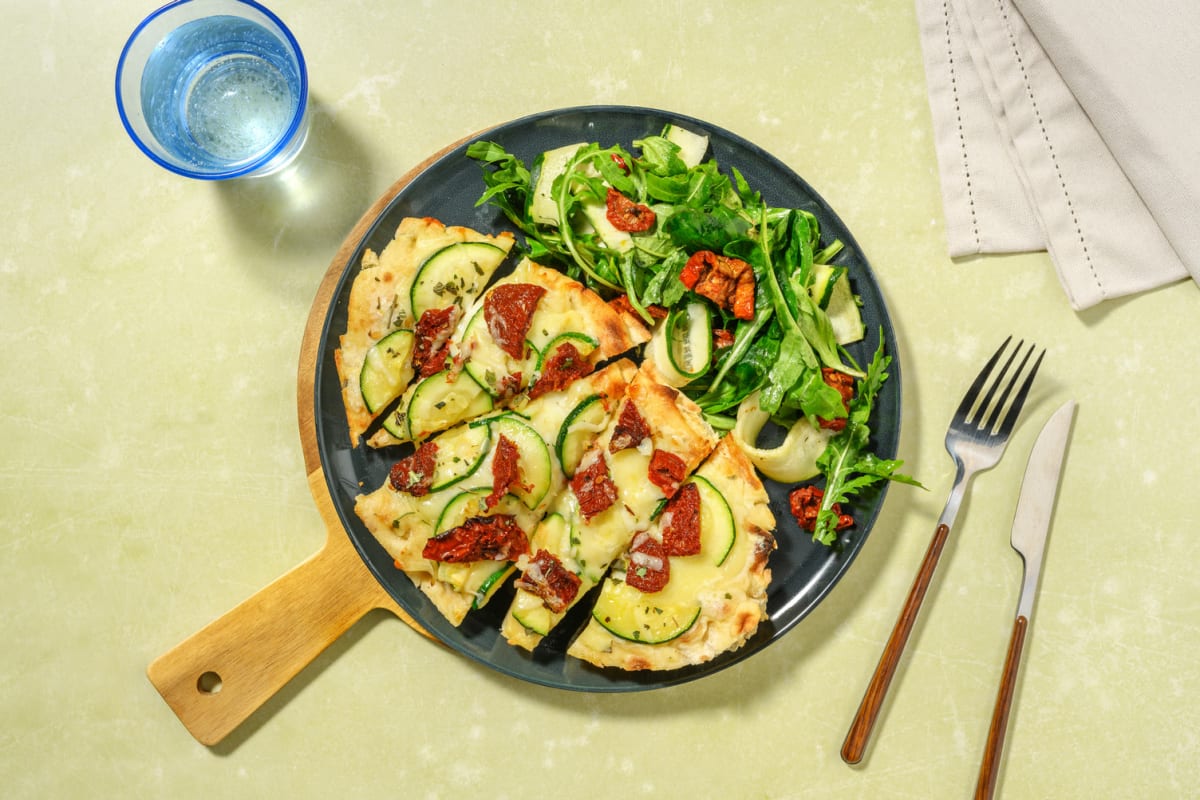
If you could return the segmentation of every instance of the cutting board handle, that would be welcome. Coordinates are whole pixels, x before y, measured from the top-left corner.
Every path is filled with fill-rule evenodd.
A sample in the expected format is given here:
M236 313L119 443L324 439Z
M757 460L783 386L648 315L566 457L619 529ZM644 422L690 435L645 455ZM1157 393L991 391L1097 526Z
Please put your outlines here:
M368 611L384 607L427 638L434 638L398 605L361 559L342 525L325 482L316 433L315 380L325 319L336 293L343 270L373 224L403 188L434 161L472 137L467 137L439 152L409 171L367 210L343 242L316 291L301 342L297 390L300 439L311 492L327 527L328 539L321 551L154 661L146 671L151 682L194 737L206 745L216 744L264 703Z
M348 538L341 531L331 532L323 549L148 665L147 676L190 733L203 744L214 745L248 717L365 614L378 606L395 609L394 602L367 568Z

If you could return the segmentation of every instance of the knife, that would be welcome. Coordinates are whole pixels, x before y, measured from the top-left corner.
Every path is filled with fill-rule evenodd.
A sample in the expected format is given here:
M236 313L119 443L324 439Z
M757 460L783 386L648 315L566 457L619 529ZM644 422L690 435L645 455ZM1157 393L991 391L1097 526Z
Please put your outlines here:
M1074 400L1065 402L1046 422L1032 449L1024 477L1014 519L1011 537L1012 546L1021 556L1024 563L1022 587L1013 628L994 709L976 789L975 800L991 800L996 783L1010 708L1014 693L1018 669L1040 575L1046 539L1057 493L1059 477L1075 407Z

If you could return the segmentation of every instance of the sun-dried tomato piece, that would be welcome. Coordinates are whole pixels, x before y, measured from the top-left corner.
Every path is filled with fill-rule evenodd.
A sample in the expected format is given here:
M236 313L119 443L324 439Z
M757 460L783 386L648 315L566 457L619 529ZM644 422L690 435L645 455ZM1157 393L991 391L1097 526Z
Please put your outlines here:
M485 508L489 510L497 504L502 497L514 488L528 488L528 484L522 484L520 480L519 459L519 451L516 445L507 437L501 434L494 450L492 463L493 481L492 492L484 500Z
M389 475L389 483L395 490L405 492L414 496L422 496L428 494L431 489L438 447L434 441L428 441L421 444L414 453L396 462L391 469Z
M525 352L525 339L531 324L533 314L546 289L537 285L525 283L496 284L487 294L484 301L484 316L490 334L501 349L515 359L523 359Z
M608 301L608 305L615 311L620 314L625 314L637 317L641 316L633 306L629 298L628 294L621 294ZM661 320L666 318L669 312L665 307L657 304L648 304L643 307L653 320Z
M610 476L606 460L600 452L595 452L592 461L586 467L577 470L570 482L570 486L578 501L581 512L586 521L610 507L617 500L617 489Z
M755 313L756 286L753 269L747 269L738 276L729 309L736 318L743 320L753 320Z
M668 584L670 577L670 564L668 556L662 543L657 540L646 531L636 534L631 543L625 582L634 588L646 594L660 591Z
M800 527L811 532L815 530L816 522L824 496L824 492L821 488L809 485L797 487L790 492L788 497L790 510ZM853 516L842 513L840 504L834 503L831 507L832 511L838 515L837 530L841 530L854 525Z
M648 472L649 479L656 486L669 498L674 496L681 482L685 479L687 471L686 464L679 456L663 450L655 449L651 456Z
M838 391L842 398L843 404L848 413L849 403L853 397L854 391L854 377L847 374L824 366L821 370L822 378L825 383ZM820 426L835 431L842 431L848 422L844 416L832 419L818 418Z
M494 385L497 401L504 401L510 399L521 391L523 380L521 371L515 371L513 373L499 377Z
M714 328L713 333L713 340L712 342L714 350L726 348L732 346L735 340L734 334L730 331L723 328Z
M531 400L549 392L564 389L579 379L592 373L594 366L587 358L583 356L571 342L563 342L557 346L549 358L544 362L541 374L530 389L528 395Z
M415 342L412 357L413 368L422 377L428 377L442 370L449 356L451 334L458 315L458 306L453 305L440 309L428 309L423 312L415 327Z
M515 586L541 598L545 606L553 613L560 613L568 607L577 594L582 582L580 577L564 567L560 560L553 554L543 549L539 549L521 575L515 582Z
M699 490L695 483L690 482L683 485L675 495L667 503L662 514L663 547L669 556L686 556L698 554L701 548L700 527L700 499Z
M753 319L755 307L755 280L752 266L746 261L709 251L699 251L691 256L679 276L681 282L698 294L711 300L717 305L739 319L748 320Z
M525 533L517 524L512 515L470 517L465 523L428 540L421 554L427 559L450 563L462 563L487 560L506 561L514 560L529 551L528 539Z
M610 186L606 195L606 216L608 220L617 230L625 232L643 232L648 230L655 224L656 218L655 212L645 205L634 202Z
M650 435L650 429L634 403L630 400L625 403L610 438L609 451L615 453L628 448L636 447L646 438Z

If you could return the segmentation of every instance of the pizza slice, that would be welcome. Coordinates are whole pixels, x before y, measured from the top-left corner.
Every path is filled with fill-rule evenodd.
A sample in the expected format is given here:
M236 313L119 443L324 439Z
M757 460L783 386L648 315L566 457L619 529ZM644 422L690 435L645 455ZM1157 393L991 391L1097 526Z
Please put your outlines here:
M775 523L766 492L751 463L731 437L726 436L696 473L685 482L651 526L635 535L601 588L587 625L568 648L568 654L597 666L634 670L666 670L703 663L722 653L742 646L766 617L766 590L771 578L767 560L775 545L773 533Z
M620 360L565 387L542 394L518 411L503 411L459 424L417 445L413 453L397 462L384 485L356 499L356 514L402 569L452 624L459 625L471 609L482 607L513 572L515 560L528 553L530 535L566 484L560 454L586 447L618 404L636 370L631 361Z
M488 236L461 226L446 226L432 218L406 218L401 221L391 242L378 254L369 249L364 252L360 271L352 283L347 305L347 328L334 355L341 386L351 441L355 446L375 418L405 391L415 375L422 372L431 355L416 348L421 332L446 327L446 320L460 315L482 292L515 243L511 233ZM424 342L437 345L436 336L425 335Z
M438 362L406 391L396 410L385 417L382 427L367 442L377 448L409 441L419 442L460 422L505 407L517 409L548 392L555 391L592 372L599 365L648 340L650 333L636 317L614 308L582 284L556 271L524 258L510 274L497 281L460 318ZM425 350L422 335L418 330L415 347Z
M715 446L718 438L693 401L678 391L663 384L657 368L645 362L632 381L618 409L591 448L563 462L570 483L531 536L529 555L518 560L517 592L502 625L502 633L510 644L532 650L587 592L602 581L612 562L627 546L634 533L649 527L656 513Z

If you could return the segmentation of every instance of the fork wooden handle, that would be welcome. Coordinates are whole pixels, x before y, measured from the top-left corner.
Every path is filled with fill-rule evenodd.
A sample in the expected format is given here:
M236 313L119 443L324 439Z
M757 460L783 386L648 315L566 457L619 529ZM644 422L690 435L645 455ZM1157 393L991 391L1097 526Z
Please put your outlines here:
M975 794L976 800L990 800L993 795L998 775L1009 714L1015 690L1016 681L1028 623L1026 616L1018 616L1015 620L987 739Z
M889 686L896 670L945 544L950 530L948 525L939 523L934 534L898 619L888 640L847 735L841 751L842 759L849 764L857 764L863 756L872 730L879 714Z

